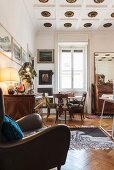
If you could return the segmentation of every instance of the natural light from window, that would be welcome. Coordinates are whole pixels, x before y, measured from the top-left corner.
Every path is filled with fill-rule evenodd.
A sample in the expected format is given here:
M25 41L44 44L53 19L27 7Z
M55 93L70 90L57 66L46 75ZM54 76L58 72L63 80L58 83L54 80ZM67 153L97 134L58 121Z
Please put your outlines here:
M60 49L59 66L59 90L85 90L86 86L87 79L86 72L87 72L86 69L87 68L86 65L87 62L86 61L87 56L85 52L86 51L84 47L79 47L71 48L61 47Z

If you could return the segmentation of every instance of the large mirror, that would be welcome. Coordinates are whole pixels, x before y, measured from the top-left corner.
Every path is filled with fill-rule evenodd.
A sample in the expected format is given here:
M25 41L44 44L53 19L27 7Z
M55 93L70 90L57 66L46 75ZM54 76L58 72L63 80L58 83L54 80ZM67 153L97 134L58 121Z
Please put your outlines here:
M95 66L95 82L96 83L92 84L92 113L99 114L101 114L102 110L102 106L103 106L102 100L101 100L98 98L102 96L104 97L108 97L112 96L113 92L113 88L114 72L114 54L112 51L111 53L107 52L106 53L102 52L96 52L95 54L94 52ZM108 114L113 113L114 113L114 105L112 105L108 103L108 104L105 105L105 108L104 113Z
M112 82L114 79L114 54L113 52L109 53L109 52L106 53L96 52L94 56L95 56L95 84L109 83L113 83Z

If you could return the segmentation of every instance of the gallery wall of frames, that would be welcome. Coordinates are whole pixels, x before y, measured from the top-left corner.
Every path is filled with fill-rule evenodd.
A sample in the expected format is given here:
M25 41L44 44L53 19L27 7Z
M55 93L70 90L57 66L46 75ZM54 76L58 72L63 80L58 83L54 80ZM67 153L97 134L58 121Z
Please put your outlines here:
M10 59L19 64L19 65L23 65L26 61L27 63L27 61L32 62L33 57L31 52L30 51L28 47L28 43L27 45L27 49L23 49L23 48L14 38L2 25L0 22L0 53L4 54L6 56Z

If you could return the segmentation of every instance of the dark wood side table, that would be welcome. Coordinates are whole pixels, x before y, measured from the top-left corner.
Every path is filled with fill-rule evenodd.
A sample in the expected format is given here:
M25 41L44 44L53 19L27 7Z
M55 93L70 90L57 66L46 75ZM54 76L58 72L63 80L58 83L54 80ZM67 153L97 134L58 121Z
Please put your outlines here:
M14 119L16 120L24 116L34 113L35 101L35 95L4 95L4 96L5 112Z

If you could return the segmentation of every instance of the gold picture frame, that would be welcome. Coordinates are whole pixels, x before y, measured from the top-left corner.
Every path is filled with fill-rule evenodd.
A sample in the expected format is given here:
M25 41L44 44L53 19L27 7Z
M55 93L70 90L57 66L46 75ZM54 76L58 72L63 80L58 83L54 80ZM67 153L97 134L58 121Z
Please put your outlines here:
M37 52L37 63L54 63L54 49L38 49Z
M22 58L21 58L22 60L21 64L23 65L26 61L27 63L27 53L22 47Z
M0 51L3 55L4 54L11 59L12 57L12 37L8 31L0 24Z
M22 47L19 45L15 39L13 39L13 60L18 63L21 64L22 58Z

